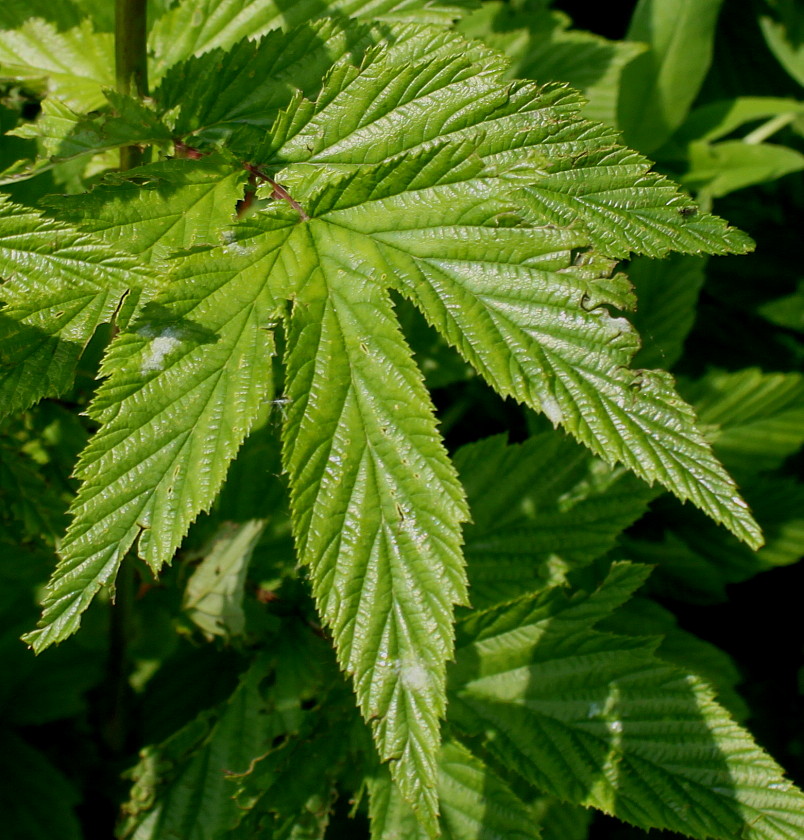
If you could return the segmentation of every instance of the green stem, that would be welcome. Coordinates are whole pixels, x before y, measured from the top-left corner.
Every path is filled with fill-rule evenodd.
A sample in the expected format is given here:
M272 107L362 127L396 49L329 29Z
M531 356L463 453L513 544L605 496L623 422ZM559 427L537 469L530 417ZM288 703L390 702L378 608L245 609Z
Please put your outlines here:
M148 95L146 32L146 12L147 0L116 0L115 39L115 54L116 88L120 94L143 97ZM128 146L120 148L120 170L127 170L142 163L143 151L139 146Z

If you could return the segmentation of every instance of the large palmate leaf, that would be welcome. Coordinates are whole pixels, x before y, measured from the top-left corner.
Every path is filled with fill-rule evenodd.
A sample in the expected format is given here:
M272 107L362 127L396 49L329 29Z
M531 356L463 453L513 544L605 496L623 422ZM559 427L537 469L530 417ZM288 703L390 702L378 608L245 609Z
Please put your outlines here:
M6 306L0 311L0 334L2 341L0 360L0 414L4 415L28 406L45 396L55 396L67 390L72 382L77 361L98 326L112 320L128 290L137 290L152 283L154 279L131 256L72 226L42 217L39 213L0 198L0 274L8 278L0 289L0 298Z
M480 740L495 761L562 800L594 806L644 828L668 828L698 838L793 840L804 831L804 796L782 777L781 770L713 699L711 690L699 678L661 661L654 655L655 641L611 635L594 630L593 625L623 602L646 577L646 568L617 563L602 586L591 594L580 592L570 598L560 589L522 598L470 616L460 622L456 664L450 675L450 717L456 728Z
M439 436L428 394L395 319L389 289L405 296L495 389L541 411L609 462L620 462L646 480L658 481L755 545L759 539L756 525L695 425L694 415L661 373L628 370L639 340L630 325L607 309L633 306L631 288L622 275L612 277L613 257L639 251L744 249L748 240L713 217L679 212L690 205L640 157L617 145L613 133L578 118L579 98L562 87L503 81L504 62L480 50L422 57L423 31L404 26L390 51L370 50L357 68L350 57L337 60L314 101L276 84L245 95L240 116L234 96L245 56L273 66L248 44L235 48L236 62L222 68L228 91L219 111L212 97L187 110L175 91L209 80L212 63L193 58L165 80L165 118L212 145L227 135L244 144L243 128L260 128L260 144L248 162L252 177L265 183L258 210L222 232L224 245L170 258L170 251L210 243L232 208L217 201L206 219L207 195L229 201L242 182L242 165L211 157L192 175L192 161L161 162L132 175L148 179L141 203L131 187L58 202L54 211L116 243L139 217L143 232L126 246L169 276L110 347L90 416L101 424L76 469L82 482L40 627L26 638L39 650L73 632L96 590L111 585L122 557L133 544L154 572L171 559L193 519L213 502L230 462L271 394L271 327L284 318L285 383L284 465L289 477L294 535L300 560L308 568L318 608L395 783L429 834L437 833L439 729L445 706L445 662L453 655L452 608L467 601L460 526L469 517L462 490ZM633 519L635 502L591 475L573 510L599 537L566 552L572 561L587 562L610 547L614 529ZM337 53L348 42L336 27L322 27Z

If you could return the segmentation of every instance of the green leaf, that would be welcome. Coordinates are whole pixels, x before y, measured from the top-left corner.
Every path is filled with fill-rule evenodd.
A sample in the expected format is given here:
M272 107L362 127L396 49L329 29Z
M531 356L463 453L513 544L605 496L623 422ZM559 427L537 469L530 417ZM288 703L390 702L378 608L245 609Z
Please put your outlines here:
M438 765L438 787L441 837L445 840L537 840L541 836L527 807L495 772L457 741L449 740L442 745ZM414 815L387 773L378 773L370 782L370 812L372 836L378 840L389 840L396 837L406 840L416 840L427 836L417 823Z
M689 168L680 178L681 183L693 191L704 192L714 199L746 187L774 180L804 169L804 155L792 148L770 143L750 143L739 140L727 141L712 144L692 143L689 148Z
M748 123L764 120L776 120L781 117L792 118L804 114L804 102L794 99L770 97L737 97L708 103L692 110L685 121L669 141L673 148L688 144L694 141L712 141L725 137ZM661 158L664 159L664 149Z
M644 597L634 597L601 623L600 629L629 636L651 636L662 637L656 652L659 658L680 668L703 677L715 690L718 700L737 721L744 721L748 716L748 708L736 688L743 681L740 672L731 657L714 645L678 627L676 616L652 600Z
M480 38L509 57L511 65L507 75L512 78L529 78L543 83L551 81L564 82L581 91L588 101L583 111L585 117L615 126L621 74L624 66L646 49L644 45L625 41L612 41L591 33L572 29L570 19L563 13L549 10L541 0L533 0L515 5L494 0L484 3L480 9L460 21L458 28L468 37Z
M804 826L804 796L784 779L779 768L712 698L711 690L695 676L664 663L654 656L655 642L606 634L592 629L645 580L646 568L616 563L605 582L593 593L578 592L572 597L557 589L474 614L460 622L456 664L450 675L450 715L454 725L468 735L480 737L493 758L532 784L565 801L591 805L643 828L665 828L698 838L765 840L799 837Z
M773 323L800 332L804 332L804 282L803 280L792 294L780 297L761 305L758 310L761 315Z
M0 78L28 83L43 82L47 93L57 97L74 110L88 112L105 104L101 87L114 87L112 35L105 33L96 33L88 20L69 30L60 32L50 22L37 18L30 18L18 29L0 32Z
M759 23L766 42L768 46L790 76L800 84L804 86L804 43L802 43L801 32L804 25L804 15L800 7L793 3L776 4L776 17L766 13L759 16Z
M730 470L740 474L751 474L779 467L786 458L799 450L804 443L804 376L797 373L765 373L756 368L746 368L736 372L712 371L696 382L684 387L685 394L695 406L702 423L713 425L718 430L713 444L716 452Z
M686 255L672 255L661 261L638 257L631 261L628 267L628 277L634 287L639 306L631 319L642 339L642 344L634 358L633 363L635 367L671 369L681 357L686 337L694 323L699 293L704 283L706 260Z
M69 225L44 218L37 213L0 197L0 273L8 278L0 290L0 296L6 307L0 311L0 334L2 338L2 354L0 358L0 403L3 415L24 408L45 396L57 396L70 388L78 359L98 326L112 320L128 290L141 288L154 282L147 272L129 255L111 248L100 240Z
M444 662L452 654L452 605L466 600L459 525L467 516L461 489L438 436L427 393L395 323L387 293L347 255L361 248L360 242L335 225L312 220L297 247L314 261L294 305L288 332L286 392L290 402L285 430L285 461L290 479L294 527L300 559L309 566L318 609L333 633L342 667L353 678L361 711L372 727L382 760L392 759L395 779L424 822L432 827L435 816L435 761L439 739L439 719L444 713Z
M399 140L384 124L389 117L407 122L414 118L405 103L416 100L416 111L440 115L421 126L427 134L443 130L455 107L463 127L469 117L460 99L471 91L474 102L486 81L457 60L437 60L424 66L410 65L413 74L374 62L358 72L345 66L333 74L316 107L303 102L280 128L281 145L276 155L308 161L278 176L297 189L315 161L333 167L348 161L354 174L322 190L313 213L327 212L332 221L373 239L376 256L393 283L503 396L509 395L548 414L605 459L621 461L648 481L659 480L681 498L688 498L755 545L760 538L730 482L693 426L693 415L675 393L666 374L644 371L637 379L627 368L638 341L626 321L609 317L604 305L631 306L627 285L621 277L608 280L611 264L592 255L571 265L571 249L586 244L573 217L574 231L528 226L516 217L517 178L532 180L540 163L524 154L508 131L494 137L492 126L476 147L427 144L417 157L407 155L374 170L388 185L382 194L368 187L368 169L355 169L357 162L398 153ZM516 152L490 155L486 169L477 161L492 147L504 149L503 136ZM501 106L495 93L475 110L482 115ZM391 148L369 140L379 131L396 139ZM407 185L396 186L394 172L419 188L411 197ZM529 186L529 206L546 197ZM581 408L591 399L599 407L593 413ZM489 180L484 196L477 193L484 176ZM423 139L411 126L405 138ZM454 81L448 101L443 95ZM425 110L424 103L439 94Z
M325 17L345 18L349 17L394 23L412 22L448 25L466 9L476 4L471 0L454 0L447 2L427 0L328 0L324 4L319 0L302 0L289 5L276 0L183 0L160 19L151 31L149 46L158 58L154 73L158 77L168 67L188 58L218 48L229 49L242 39L253 39L280 27L286 30Z
M123 175L113 175L91 192L76 196L54 197L47 204L59 217L95 234L115 247L132 253L145 262L165 261L176 252L194 247L221 245L222 231L231 224L237 202L242 198L247 172L226 158L214 154L197 160L175 160L163 161L129 171Z
M716 24L722 0L640 0L633 15L627 36L629 40L647 43L651 48L627 66L622 75L621 90L618 106L618 122L626 143L645 153L650 153L668 139L684 120L703 82L711 62Z
M14 183L38 175L72 159L88 155L96 155L125 145L140 144L166 144L172 140L168 129L145 103L106 89L104 95L113 109L112 113L81 115L59 100L45 100L40 118L35 123L26 123L11 132L14 136L38 140L41 155L32 161L20 160L0 174L0 183Z
M263 814L274 810L285 816L294 806L303 807L296 799L304 790L303 783L297 786L284 764L299 749L309 765L300 772L314 771L320 778L330 776L326 766L318 763L321 756L304 751L314 722L321 719L319 707L305 711L301 706L312 698L324 699L333 672L327 644L296 622L289 621L268 652L255 656L230 697L216 709L206 711L158 745L147 746L132 773L134 782L128 802L124 806L125 821L120 836L137 840L156 840L175 835L187 840L216 840L230 835L259 804L245 798L261 787L267 794L266 781L279 783L270 792L268 803L262 803ZM343 740L329 738L343 751Z
M188 580L185 590L183 608L192 622L200 628L207 638L241 636L245 631L245 616L242 604L248 566L252 553L265 525L264 521L253 520L238 525L230 524L222 526L210 550Z
M797 562L804 553L804 485L791 478L776 476L760 476L744 480L745 497L751 504L766 539L765 543L756 553L713 526L694 511L683 511L672 505L661 506L669 527L661 542L629 539L624 541L623 550L630 558L657 566L656 579L657 589L667 596L695 603L710 603L727 600L726 585L743 581L771 568Z
M324 81L334 65L346 70L361 59L371 61L380 53L385 62L401 65L412 61L433 60L462 54L462 64L476 62L504 67L501 58L477 42L469 45L456 33L437 27L412 24L394 26L325 19L310 25L297 27L287 34L275 30L257 42L241 41L228 52L219 49L188 60L170 69L161 84L157 95L166 119L174 123L174 133L189 140L193 146L225 143L227 148L257 162L263 162L266 133L282 108L287 108L299 93L309 98L318 96ZM382 43L381 54L375 47Z
M477 155L490 165L529 186L517 198L521 213L523 199L536 224L567 226L589 238L577 243L598 248L608 257L625 258L632 252L662 257L670 250L690 253L744 251L751 248L750 240L715 217L702 213L668 181L650 170L650 161L619 145L616 131L578 117L583 100L560 84L542 87L526 82L506 83L501 77L503 66L491 56L478 63L470 56L451 54L443 57L418 59L401 68L378 54L357 70L345 60L336 64L315 104L300 99L277 120L272 137L256 155L264 164L276 166L292 162L316 165L317 170L338 173L444 142L471 139ZM405 133L395 130L399 123L407 125ZM280 172L280 181L291 173Z
M49 585L39 628L25 637L38 651L76 631L82 613L100 587L112 585L120 561L137 538L139 554L155 572L171 559L194 517L213 503L230 463L251 427L263 401L270 398L272 387L271 356L274 350L270 330L278 314L278 304L254 266L235 269L220 251L197 253L181 264L174 282L144 310L134 324L114 341L100 371L106 378L90 408L91 417L103 424L82 455L75 474L84 481L71 510L74 518L60 549L61 561Z
M479 608L565 581L567 572L584 565L611 550L619 533L642 515L655 492L633 476L604 465L572 441L550 432L532 437L523 444L506 446L503 437L491 437L460 449L454 460L468 494L473 522L464 528L465 548L473 607Z

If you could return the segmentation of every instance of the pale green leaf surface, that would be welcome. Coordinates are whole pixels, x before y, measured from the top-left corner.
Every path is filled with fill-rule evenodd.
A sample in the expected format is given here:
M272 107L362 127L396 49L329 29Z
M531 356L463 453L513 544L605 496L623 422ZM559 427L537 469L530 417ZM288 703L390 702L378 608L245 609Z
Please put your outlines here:
M246 577L251 556L264 528L265 522L260 520L250 520L244 523L223 523L209 551L190 577L184 591L183 608L192 622L210 639L216 636L230 637L243 635L245 628L245 614L243 608Z
M382 760L392 759L395 778L425 823L432 825L435 817L435 761L439 738L439 719L444 713L444 662L452 653L452 604L466 601L465 582L460 547L460 522L467 517L462 491L438 436L427 393L395 323L388 296L372 277L359 243L336 225L313 221L307 227L305 247L317 260L293 307L288 336L286 393L290 401L286 420L285 461L290 479L294 526L300 558L309 566L318 609L334 635L340 664L353 678L361 711L372 726Z
M689 169L680 176L681 183L691 190L705 193L714 199L746 187L775 180L788 174L804 170L804 155L789 147L771 143L747 143L740 140L726 140L712 144L693 142L689 148Z
M438 762L438 787L441 837L445 840L538 840L541 836L527 807L498 775L461 744L449 739L442 745ZM372 836L376 840L418 840L427 836L417 822L415 816L387 773L378 773L370 782L370 812Z
M790 3L778 9L779 14L775 17L768 14L760 14L759 19L759 24L768 46L785 69L799 84L804 85L804 45L800 36L796 36L804 25L804 14L798 4Z
M516 201L521 207L523 200L537 222L570 227L587 235L587 242L610 257L626 257L632 252L661 257L671 250L692 253L721 253L750 250L751 240L716 217L702 213L667 180L650 170L650 161L619 145L616 131L577 116L584 100L562 85L539 86L528 82L505 83L499 63L487 62L479 66L462 54L416 60L401 68L379 54L357 70L345 60L337 63L315 103L300 98L278 119L271 137L257 156L265 163L277 166L290 162L316 164L318 169L334 173L385 160L447 140L471 139L480 158L528 185Z
M638 367L671 369L682 355L685 340L695 320L698 297L705 278L704 272L706 261L696 257L674 254L661 261L638 257L631 261L627 269L629 279L634 287L638 303L637 309L630 319L641 336L642 345L634 357L633 364Z
M804 829L804 796L783 778L780 769L712 698L711 689L695 676L657 660L654 641L605 634L591 629L645 580L646 568L617 563L598 591L570 596L557 589L472 615L460 622L456 664L450 675L450 715L455 726L470 735L479 735L496 760L561 800L593 806L641 827L668 828L692 837L755 840L795 840Z
M722 0L640 0L632 17L627 36L629 40L647 43L651 49L635 59L623 72L618 107L618 122L626 143L645 153L649 153L662 144L684 120L703 82L711 62L716 25Z
M218 251L194 254L182 266L172 284L142 312L135 323L113 343L100 371L106 378L90 408L90 415L102 424L81 457L75 474L84 481L71 510L74 519L61 545L61 561L49 585L39 628L25 637L38 651L77 630L81 614L101 586L112 586L119 562L137 538L139 554L155 572L170 560L196 515L210 506L222 484L227 468L272 389L271 356L274 351L270 329L278 315L278 304L254 265L237 268ZM288 234L279 223L275 234L280 238Z
M572 263L571 249L578 241L576 234L551 228L498 227L506 208L503 197L493 196L493 185L504 188L506 182L492 179L488 189L480 192L484 174L477 159L459 147L433 147L414 158L375 167L374 180L352 176L321 191L308 209L351 232L372 239L375 264L384 268L390 280L502 395L511 396L541 411L609 462L620 461L650 483L657 479L682 499L689 499L752 544L760 542L759 533L734 486L695 427L693 411L675 394L670 376L657 371L632 372L627 369L638 339L625 319L612 317L602 304L627 299L623 277L598 281L594 273Z
M175 252L194 247L221 245L223 230L231 225L238 200L242 198L247 172L222 156L207 156L198 160L177 160L163 161L129 171L124 175L114 175L88 193L50 199L47 204L59 217L90 231L111 244L135 255L145 262L164 261Z
M62 100L73 109L84 112L100 107L104 102L102 87L114 87L113 41L111 34L94 32L91 23L87 21L72 29L60 33L50 22L32 17L18 29L0 32L0 78L23 81L29 80L46 79L48 92Z
M98 326L111 320L128 290L145 287L154 281L130 255L112 248L97 238L74 227L42 217L37 212L0 199L0 274L7 278L0 291L5 307L0 313L3 344L0 369L0 413L9 413L28 406L45 396L55 396L67 390L71 384L78 359Z
M532 437L523 444L506 445L502 437L492 437L464 447L456 453L455 463L468 494L473 522L464 528L465 552L473 607L480 608L565 581L567 573L606 553L614 546L617 535L641 515L656 492L633 476L603 464L571 440L551 432Z
M309 98L318 96L323 80L336 62L346 57L352 63L359 63L370 49L381 43L387 60L397 64L459 52L466 58L482 63L500 63L500 58L479 44L469 45L459 35L444 28L411 24L393 26L323 18L313 24L294 28L288 33L273 31L258 41L240 41L228 51L217 49L181 63L168 71L156 94L160 108L172 122L175 135L187 138L195 145L225 142L228 148L258 162L263 162L254 150L263 144L265 134L281 108L287 107L299 91Z
M448 25L474 4L473 0L453 0L449 2L426 0L326 0L299 0L290 4L271 0L183 0L160 19L152 29L149 45L159 59L154 68L156 77L166 68L190 57L218 48L228 49L244 38L255 38L280 27L286 30L328 16L336 18L362 18L371 21L429 23Z

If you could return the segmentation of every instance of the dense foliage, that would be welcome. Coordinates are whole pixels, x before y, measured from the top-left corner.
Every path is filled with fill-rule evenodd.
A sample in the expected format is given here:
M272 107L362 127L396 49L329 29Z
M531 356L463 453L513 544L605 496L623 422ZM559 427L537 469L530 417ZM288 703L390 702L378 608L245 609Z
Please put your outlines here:
M118 24L101 0L25 1L0 9L0 117L6 133L0 156L0 532L2 705L3 823L16 839L108 837L114 821L119 838L545 838L636 837L651 827L701 839L790 840L804 836L804 797L752 733L796 774L801 736L764 737L776 710L761 693L741 690L740 661L682 626L727 598L727 587L797 561L803 552L804 299L796 256L784 252L790 217L803 205L804 13L783 0L722 9L720 0L641 0L585 32L546 0L474 3L469 0L153 0L147 4L147 75L134 1L118 0Z

